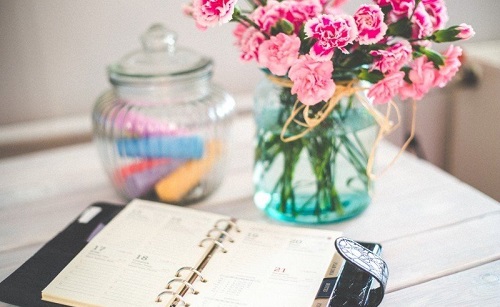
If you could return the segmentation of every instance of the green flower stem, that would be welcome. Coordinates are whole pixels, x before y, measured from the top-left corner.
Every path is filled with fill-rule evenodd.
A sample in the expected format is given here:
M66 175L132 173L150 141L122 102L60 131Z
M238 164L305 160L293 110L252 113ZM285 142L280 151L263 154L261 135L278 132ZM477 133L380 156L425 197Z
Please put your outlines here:
M368 187L369 182L368 178L366 174L366 167L357 163L357 161L353 160L351 156L341 152L341 154L347 161L351 162L352 165L355 169L357 173L358 177L356 177L356 178L361 180L365 187Z
M326 211L336 211L341 214L342 208L340 198L335 185L335 177L332 173L332 169L335 169L336 158L340 144L336 147L336 140L334 136L329 134L314 133L317 134L312 138L308 138L308 142L307 147L311 165L313 171L315 176L316 184L315 203L314 212L320 222L322 212Z
M365 165L367 163L369 156L368 152L359 138L358 133L354 131L349 134L353 136L356 143L355 144L347 137L348 133L345 128L344 122L347 115L348 110L347 110L341 114L340 110L338 110L339 116L342 120L341 124L337 125L337 128L341 130L341 138L343 142L346 146L347 150L349 150L352 155L357 157L356 159L361 165ZM349 100L349 104L352 108L352 95Z
M357 133L355 132L353 132L352 135L353 135L355 140L357 144L357 148L359 148L361 152L363 157L366 161L367 163L369 156L369 154L367 150L360 139Z
M291 93L289 88L282 88L279 94L279 112L265 114L258 123L264 125L259 128L255 155L256 161L263 185L272 184L268 189L259 190L269 197L267 203L261 204L271 211L277 212L290 219L295 219L299 216L309 216L320 223L330 220L332 213L339 217L349 213L351 209L347 207L351 202L350 198L363 192L349 184L354 180L358 180L363 185L362 190L367 190L369 185L369 179L366 173L366 168L369 152L364 146L363 140L358 136L358 131L372 125L358 108L355 95L345 98L321 124L299 139L289 142L283 142L280 136L281 130L290 115L297 98ZM302 178L297 168L302 154L308 157L311 174L310 178ZM305 129L299 125L291 124L287 130L287 136L297 135ZM349 166L346 170L339 170L340 160L348 162ZM340 176L346 178L344 182L339 181L338 174L345 171L350 173ZM303 122L303 116L300 112L296 119ZM272 174L276 169L280 171L276 178ZM346 189L345 194L338 189ZM275 178L273 183L268 181ZM312 108L311 112L317 111Z
M258 143L256 148L255 155L255 162L262 161L266 161L265 170L268 171L270 167L271 167L275 157L283 150L280 138L278 135L271 135L267 141L267 134L263 131L259 131Z
M297 163L298 163L303 146L302 140L297 140L293 142L283 143L283 153L284 157L283 162L284 163L283 168L284 172L281 179L282 183L282 187L280 203L280 211L286 213L287 203L290 203L290 207L292 215L296 216L296 206L293 183L294 173Z
M268 39L270 38L269 34L266 33L262 31L258 25L251 19L247 16L243 14L242 15L242 11L236 8L232 16L232 20L237 22L241 23L246 26L250 26L256 29L260 32Z
M351 142L349 138L343 135L341 138L345 149L346 149L346 153L341 151L341 153L351 164L356 170L359 180L360 178L366 187L368 184L368 177L366 173L366 168L368 157L361 154L361 151L365 151L364 146L360 145L359 148ZM355 132L352 134L356 134Z

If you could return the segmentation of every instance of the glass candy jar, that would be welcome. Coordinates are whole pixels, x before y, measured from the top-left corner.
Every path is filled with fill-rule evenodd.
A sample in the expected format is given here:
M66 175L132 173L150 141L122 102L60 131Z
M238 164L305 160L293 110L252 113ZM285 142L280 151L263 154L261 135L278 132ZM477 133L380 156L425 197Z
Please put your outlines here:
M159 24L153 26L141 37L143 49L129 54L116 63L108 67L109 79L113 87L98 98L93 110L92 118L94 138L97 144L103 165L116 190L127 199L138 198L152 199L175 204L184 204L198 200L212 193L222 181L225 168L229 133L234 107L234 98L211 82L213 64L210 59L191 51L175 46L176 35Z

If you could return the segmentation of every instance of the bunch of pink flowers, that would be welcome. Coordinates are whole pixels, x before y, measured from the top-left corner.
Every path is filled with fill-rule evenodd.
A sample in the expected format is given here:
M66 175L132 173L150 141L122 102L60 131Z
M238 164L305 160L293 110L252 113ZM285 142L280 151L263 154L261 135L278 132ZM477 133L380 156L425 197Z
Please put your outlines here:
M365 80L373 84L368 91L368 96L374 104L384 104L396 97L420 100L432 87L444 87L457 72L461 64L460 59L463 50L459 47L451 45L442 53L432 50L432 43L448 42L468 39L474 35L473 29L466 24L445 28L448 17L444 0L375 0L369 4L363 4L351 15L344 13L340 6L348 0L248 0L239 5L237 0L194 0L185 7L185 12L193 17L198 27L203 29L232 21L239 22L234 31L236 43L241 52L241 59L245 61L255 61L264 69L274 75L290 79L293 83L291 91L304 105L313 105L333 97L338 81Z

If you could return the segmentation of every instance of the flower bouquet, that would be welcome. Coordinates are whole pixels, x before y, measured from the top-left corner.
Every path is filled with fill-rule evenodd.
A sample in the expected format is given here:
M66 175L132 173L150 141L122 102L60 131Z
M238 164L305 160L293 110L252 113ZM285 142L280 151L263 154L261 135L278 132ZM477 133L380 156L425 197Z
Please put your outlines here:
M445 28L448 17L444 0L375 0L371 3L361 5L352 15L342 11L342 5L347 0L239 0L194 0L185 6L185 12L194 19L198 28L204 29L229 22L238 22L233 32L243 61L256 61L268 77L257 88L255 97L257 132L254 175L255 190L254 199L257 205L273 217L294 222L316 223L337 221L359 214L370 202L373 160L376 147L381 138L396 127L389 119L391 111L398 111L394 98L413 101L413 107L432 87L444 87L457 72L460 66L461 47L451 45L442 53L432 50L433 44L468 39L475 33L469 25L464 24ZM403 147L403 151L413 136L414 122L411 135Z

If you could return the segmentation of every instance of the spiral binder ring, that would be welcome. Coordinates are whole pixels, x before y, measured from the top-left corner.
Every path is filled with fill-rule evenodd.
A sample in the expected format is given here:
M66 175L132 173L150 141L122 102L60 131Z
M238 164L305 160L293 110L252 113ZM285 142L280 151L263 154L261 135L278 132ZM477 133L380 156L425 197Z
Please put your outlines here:
M162 295L169 294L176 298L177 300L185 306L188 307L189 305L190 304L186 303L182 296L175 292L176 291L169 290L165 290L158 294L157 299L156 297L156 302L162 302L161 297Z
M234 227L237 232L239 232L241 231L237 225L236 223L229 219L221 219L217 221L216 221L214 225L215 228L220 229L218 226L220 222L224 222L233 227Z
M227 231L219 229L220 228L213 228L208 232L206 236L209 237L211 237L211 234L215 231L216 231L220 234L218 235L223 235L227 237L229 242L233 243L234 241L234 239L229 235Z
M195 290L191 283L190 283L185 280L181 278L175 278L170 280L169 280L167 284L166 289L171 289L171 283L178 282L182 283L183 284L189 288L193 294L197 294L200 292L196 290Z
M180 273L184 270L188 270L192 272L198 276L199 277L200 277L201 282L207 282L207 280L202 276L201 272L192 267L189 267L185 266L187 267L182 267L179 269L177 271L175 275L177 277L181 277L181 275Z
M156 299L156 302L162 302L161 298L163 295L170 294L174 300L171 304L176 306L181 303L184 306L190 306L186 302L183 297L189 290L195 295L200 293L194 289L193 284L199 276L201 282L208 282L202 275L201 272L209 260L217 250L217 246L224 253L228 253L222 242L226 237L228 242L234 242L234 239L230 236L228 232L233 229L237 232L241 231L233 219L221 219L216 221L212 229L208 231L206 237L199 242L199 247L204 247L205 241L211 241L212 245L208 249L204 259L195 267L186 266L179 268L175 274L175 278L169 280L166 286L166 290L159 293ZM176 291L172 290L172 286L171 284L177 282L183 284ZM185 270L192 272L185 278L181 277L181 272ZM224 228L219 228L219 223L225 223ZM215 237L212 237L214 230L219 234Z
M222 243L217 240L217 239L210 237L202 240L201 241L199 244L200 247L203 247L203 243L206 241L211 241L219 247L220 247L223 253L227 253L227 251Z

